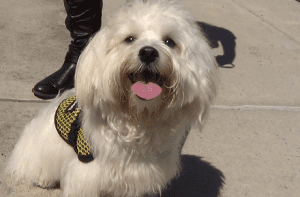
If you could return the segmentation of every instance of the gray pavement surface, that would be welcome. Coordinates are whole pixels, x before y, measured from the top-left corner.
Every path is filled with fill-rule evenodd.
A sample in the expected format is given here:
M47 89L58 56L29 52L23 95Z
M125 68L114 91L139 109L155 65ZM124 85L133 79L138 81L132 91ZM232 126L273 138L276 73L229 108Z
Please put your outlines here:
M222 83L213 109L202 133L192 131L185 145L183 153L200 157L222 172L225 177L225 184L221 196L226 197L235 197L239 196L252 197L296 197L300 196L300 77L300 3L294 0L212 0L208 1L192 0L182 0L181 3L199 20L231 31L236 36L236 57L233 68L220 68ZM18 197L47 196L55 197L61 194L59 189L47 190L39 188L29 188L23 185L13 185L9 177L5 176L3 172L8 158L23 128L46 104L33 96L31 89L40 80L57 70L61 66L70 41L69 33L64 26L65 13L62 0L27 0L17 1L0 0L0 134L0 196ZM121 4L124 0L116 0L112 1L104 0L103 23L105 23L108 14ZM222 49L214 49L217 54L222 54Z

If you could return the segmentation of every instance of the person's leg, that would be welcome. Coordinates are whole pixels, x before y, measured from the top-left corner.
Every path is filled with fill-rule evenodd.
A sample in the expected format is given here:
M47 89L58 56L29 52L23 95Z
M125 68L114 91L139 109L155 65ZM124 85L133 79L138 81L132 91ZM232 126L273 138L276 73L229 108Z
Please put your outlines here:
M71 36L73 40L69 46L69 50L66 55L65 60L62 67L58 70L52 74L35 85L32 90L35 96L44 99L50 99L55 98L60 90L70 89L70 88L74 87L74 77L76 65L79 57L82 51L87 44L89 39L93 34L99 30L101 26L102 8L102 0L64 0L64 3L67 14L67 17L65 22L67 28L70 32Z

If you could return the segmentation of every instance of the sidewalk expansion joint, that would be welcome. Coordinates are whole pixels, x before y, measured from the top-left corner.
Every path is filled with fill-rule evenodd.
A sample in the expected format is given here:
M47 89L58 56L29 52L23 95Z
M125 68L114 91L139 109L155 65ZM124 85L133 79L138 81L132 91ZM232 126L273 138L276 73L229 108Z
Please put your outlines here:
M211 107L213 108L211 109L222 110L231 110L250 111L257 111L261 110L266 111L300 111L300 107L292 106L270 106L252 105L247 105L233 106L229 106L215 105ZM50 103L51 100L47 100L29 99L23 99L5 98L0 98L0 102L9 102L28 103Z
M14 102L29 103L50 103L51 100L46 100L30 99L23 99L7 98L0 98L0 102Z
M254 105L250 105L232 106L224 106L216 105L211 107L213 108L211 109L224 110L232 110L249 111L284 111L300 111L300 107L290 106L266 106Z

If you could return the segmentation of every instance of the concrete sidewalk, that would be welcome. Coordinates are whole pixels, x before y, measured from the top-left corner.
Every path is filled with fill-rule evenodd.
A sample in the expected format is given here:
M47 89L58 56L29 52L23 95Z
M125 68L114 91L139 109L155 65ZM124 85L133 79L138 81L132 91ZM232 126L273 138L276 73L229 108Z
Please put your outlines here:
M300 190L300 83L300 3L294 0L221 0L202 1L196 0L185 0L181 2L197 19L231 31L236 36L236 57L233 68L220 68L222 82L218 96L207 123L202 133L192 131L184 147L184 154L200 156L223 173L226 179L222 193L223 197L234 197L241 196L252 197L256 196L263 197L299 197ZM65 14L62 0L25 0L16 2L4 0L0 0L0 128L0 196L20 197L45 196L60 196L60 189L46 190L39 188L28 188L24 185L14 186L8 177L4 176L3 172L8 158L25 124L37 115L38 110L47 105L32 95L31 89L37 82L55 71L61 66L70 41L69 33L64 26ZM124 0L104 1L103 21L105 22L108 14L121 4ZM215 49L216 54L220 53L220 49Z

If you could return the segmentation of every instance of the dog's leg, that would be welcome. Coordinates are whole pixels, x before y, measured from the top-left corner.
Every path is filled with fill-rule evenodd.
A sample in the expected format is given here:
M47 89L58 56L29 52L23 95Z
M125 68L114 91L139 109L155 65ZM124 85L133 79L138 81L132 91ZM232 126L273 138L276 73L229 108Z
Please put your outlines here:
M63 197L96 197L103 196L100 194L101 188L101 181L105 180L108 177L99 177L99 165L96 160L92 161L88 163L84 163L78 160L78 158L74 158L74 159L65 164L62 170L62 177L60 186L63 192Z
M52 187L56 185L60 178L61 166L63 161L67 159L67 157L76 157L75 151L61 139L56 130L54 123L54 114L57 106L57 102L54 102L45 109L33 120L27 125L13 151L8 166L8 172L17 180L23 181L30 184L38 185L42 187Z

